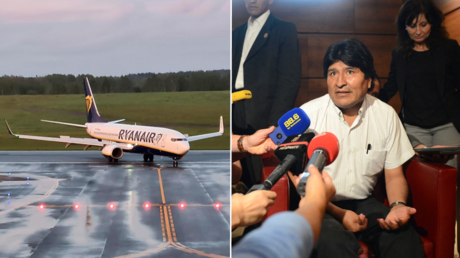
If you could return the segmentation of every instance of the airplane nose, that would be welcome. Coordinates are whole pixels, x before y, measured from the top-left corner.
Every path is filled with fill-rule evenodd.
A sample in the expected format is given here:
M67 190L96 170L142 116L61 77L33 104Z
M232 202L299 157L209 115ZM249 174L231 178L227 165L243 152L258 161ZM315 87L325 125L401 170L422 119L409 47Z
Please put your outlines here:
M181 155L185 155L190 149L190 146L188 142L186 141L183 142L182 141L180 145L179 143L178 150L180 154L181 152Z

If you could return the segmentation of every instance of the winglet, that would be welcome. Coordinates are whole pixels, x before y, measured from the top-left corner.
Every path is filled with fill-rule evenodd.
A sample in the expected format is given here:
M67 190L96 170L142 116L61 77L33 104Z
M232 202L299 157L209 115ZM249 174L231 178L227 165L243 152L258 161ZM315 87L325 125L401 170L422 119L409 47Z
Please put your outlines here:
M221 115L220 118L220 122L219 133L222 134L224 133L223 119Z
M13 133L8 123L7 122L6 118L5 120L4 120L9 133L10 134L16 137L20 137L19 136Z

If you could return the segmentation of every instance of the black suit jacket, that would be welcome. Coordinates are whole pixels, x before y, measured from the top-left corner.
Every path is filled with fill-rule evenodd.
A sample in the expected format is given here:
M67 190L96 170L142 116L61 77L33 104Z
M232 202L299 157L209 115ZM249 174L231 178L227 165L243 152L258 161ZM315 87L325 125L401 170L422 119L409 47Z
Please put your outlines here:
M233 133L238 134L251 134L260 129L265 128L271 125L277 125L278 119L288 111L294 107L296 98L300 84L301 72L301 59L296 27L293 23L287 22L276 18L270 14L252 46L244 63L244 89L252 91L252 98L248 100L238 101L233 106ZM247 28L247 22L234 30L232 34L232 92L235 92L235 84L241 58L244 41Z
M434 66L433 68L435 72L438 90L443 100L444 107L456 129L460 132L460 47L456 41L451 39L445 41L433 50ZM411 96L405 96L405 86L407 63L400 52L393 50L392 57L391 68L388 81L379 93L379 97L382 101L387 102L399 91L403 111L405 101L403 100ZM403 119L403 116L399 116Z

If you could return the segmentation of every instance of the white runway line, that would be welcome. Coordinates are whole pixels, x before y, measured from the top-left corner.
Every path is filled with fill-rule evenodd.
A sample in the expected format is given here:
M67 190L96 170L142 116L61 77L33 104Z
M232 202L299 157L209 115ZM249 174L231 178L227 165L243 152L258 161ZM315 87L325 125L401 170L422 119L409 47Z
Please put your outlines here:
M214 205L215 203L215 202L206 189L199 178L198 178L193 170L194 169L187 169L190 170L193 174L194 176L206 193L211 200ZM227 221L227 220L223 214L221 210L222 209L216 209L220 212L219 213L224 221L230 226L229 221Z

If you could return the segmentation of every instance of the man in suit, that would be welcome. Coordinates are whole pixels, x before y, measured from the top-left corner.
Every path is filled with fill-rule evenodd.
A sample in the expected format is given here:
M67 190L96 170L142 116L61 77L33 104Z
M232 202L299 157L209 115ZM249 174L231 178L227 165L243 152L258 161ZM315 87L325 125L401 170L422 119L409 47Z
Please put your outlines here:
M235 29L232 34L232 92L243 90L249 90L253 93L251 99L237 102L233 104L233 124L232 129L234 134L245 135L250 135L261 129L267 128L272 125L277 126L278 119L285 113L294 107L300 83L301 73L301 59L296 28L294 24L276 18L270 13L269 6L274 0L245 0L247 10L250 15L248 22ZM249 157L242 162L243 168L246 172L245 166L249 168L252 183L260 183L260 158ZM249 176L245 172L243 176Z

